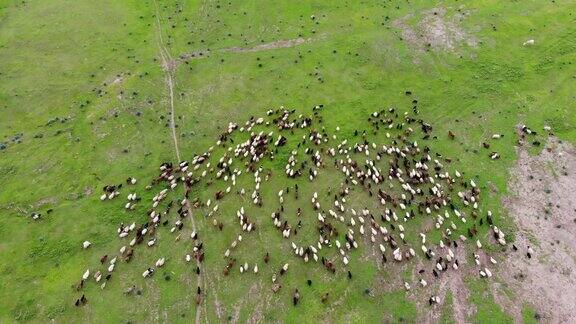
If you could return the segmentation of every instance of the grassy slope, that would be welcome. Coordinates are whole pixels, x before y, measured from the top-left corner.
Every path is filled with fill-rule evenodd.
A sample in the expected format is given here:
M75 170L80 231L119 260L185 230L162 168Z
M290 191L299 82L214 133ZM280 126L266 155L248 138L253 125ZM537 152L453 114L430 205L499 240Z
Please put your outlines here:
M213 55L181 66L176 75L176 110L181 152L188 158L212 144L219 127L282 105L305 112L314 104L322 103L331 110L324 123L329 130L340 124L343 134L351 134L370 111L394 105L409 108L404 91L411 90L419 100L422 118L432 123L438 136L452 129L459 137L454 143L441 136L431 145L448 156L459 157L464 172L478 176L480 185L494 184L495 189L486 205L498 210L499 197L506 192L507 170L515 159L513 126L521 121L539 130L548 122L560 137L574 142L576 138L574 107L575 53L574 5L569 2L507 1L444 2L450 13L461 4L472 13L463 24L482 41L477 49L466 49L463 58L447 53L415 53L383 17L393 19L430 7L428 1L403 2L325 3L292 2L272 7L265 2L194 2L181 6L169 1L159 4L162 32L173 56L187 52L210 49ZM0 321L60 319L129 320L192 318L195 274L179 261L183 254L167 244L119 269L119 276L101 294L95 286L88 287L89 306L79 311L71 304L76 295L69 287L89 264L95 264L99 256L119 247L113 232L120 221L128 222L138 216L120 211L118 204L100 204L95 193L103 184L122 181L128 175L147 180L160 161L175 158L166 120L167 94L158 62L158 37L152 1L108 1L104 2L47 0L27 2L3 1L0 11L0 115L0 141L7 141L15 134L24 132L23 144L12 144L0 154L0 211L0 259L5 260L0 267ZM217 257L237 233L229 219L224 234L216 234L207 223L202 225L206 232L225 239L207 245L213 287L228 316L234 316L236 306L243 322L263 298L280 307L266 311L263 318L292 320L322 318L378 321L384 317L414 319L416 308L400 291L369 299L362 293L378 270L372 265L353 264L357 280L350 286L341 278L325 278L312 267L293 267L285 287L302 287L305 302L299 310L282 306L289 300L289 288L278 295L268 296L270 268L261 277L262 297L242 298L258 280L219 280L222 263ZM216 50L236 46L248 47L275 40L301 36L314 41L294 48L250 53L220 53ZM268 246L277 246L276 251L289 251L289 246L272 231L262 231L260 241L242 247L239 254L250 262ZM164 270L173 277L168 282L159 275L152 280L141 280L141 269L162 254L174 259ZM494 147L503 157L499 162L489 161L479 143L495 131L508 135ZM38 209L56 208L54 213L38 223L21 216L19 209L33 211L40 200L49 202ZM328 316L318 298L328 287L333 296L344 296L343 307L331 309ZM473 298L479 304L478 321L503 313L494 302ZM133 282L145 288L145 295L128 302L120 291ZM84 254L78 246L87 238L94 243L93 251ZM221 204L222 214L232 213L236 206L233 201ZM70 117L67 122L45 126L49 118ZM525 49L520 43L529 38L536 38L537 46ZM216 318L212 295L207 309L211 320ZM304 289L304 277L319 284ZM308 74L318 71L324 82ZM329 179L320 179L321 186L329 186ZM124 81L112 85L120 73ZM269 213L253 210L262 214L262 224ZM308 18L314 13L320 24ZM99 97L94 88L106 92ZM43 139L32 138L42 132Z

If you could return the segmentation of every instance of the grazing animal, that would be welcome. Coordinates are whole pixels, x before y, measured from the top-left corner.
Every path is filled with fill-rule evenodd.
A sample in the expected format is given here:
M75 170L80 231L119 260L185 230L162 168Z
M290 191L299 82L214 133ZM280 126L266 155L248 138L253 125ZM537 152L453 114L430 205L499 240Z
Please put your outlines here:
M526 41L523 44L523 46L533 46L535 43L534 39L530 39Z
M75 305L76 306L82 306L86 304L87 304L88 301L84 294L80 297L80 298L76 300Z
M295 289L295 291L293 297L293 305L296 306L297 306L300 300L300 294L298 289Z

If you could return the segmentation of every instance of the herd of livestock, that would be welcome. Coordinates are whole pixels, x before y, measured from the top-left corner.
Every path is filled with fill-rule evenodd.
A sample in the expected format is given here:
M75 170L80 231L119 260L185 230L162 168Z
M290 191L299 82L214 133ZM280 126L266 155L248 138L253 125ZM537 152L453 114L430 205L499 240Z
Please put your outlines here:
M371 246L377 251L377 263L404 263L418 257L421 261L414 281L404 281L402 288L408 290L423 286L451 271L459 271L466 251L474 254L474 269L481 278L489 278L497 261L482 248L486 244L507 245L505 233L495 225L495 215L485 207L483 191L473 178L468 178L454 166L452 159L434 152L425 144L434 138L432 126L419 118L415 100L413 113L402 113L393 108L373 112L368 118L368 126L362 130L334 128L334 134L328 134L322 118L323 105L315 106L310 115L296 115L295 111L282 108L268 111L265 117L251 118L243 124L230 123L211 148L189 160L176 163L166 162L160 166L158 175L144 189L155 193L150 201L144 201L136 191L137 180L131 177L121 184L104 186L100 199L105 203L126 197L123 207L128 211L137 212L138 204L148 206L145 223L119 224L116 234L121 242L117 250L101 257L100 265L91 267L84 272L76 286L79 291L89 282L96 282L103 290L120 264L130 262L139 250L153 250L157 244L170 244L174 241L189 240L188 249L182 252L181 262L194 262L198 276L196 299L198 305L205 297L205 288L201 276L230 276L250 272L258 274L263 267L278 267L271 277L271 291L276 292L282 288L282 276L299 263L314 263L331 275L340 272L352 280L351 263L356 262L350 254L362 245ZM235 250L257 231L275 230L292 248L294 255L274 255L272 250L259 257L262 262L244 262L235 256ZM213 255L210 269L205 268L205 243L210 244L210 238L201 235L201 227L210 224L221 230L225 226L222 218L234 219L240 233L220 255ZM323 172L341 180L337 189L313 191L311 197L301 197L302 187L318 180ZM312 242L300 242L298 233L305 218L317 225L307 230L313 231L318 240ZM157 269L175 260L158 255L158 260L141 270L144 278L152 277ZM243 196L235 212L219 210L219 203L230 197ZM272 177L286 177L284 188L265 189ZM268 216L247 212L247 207L259 209L264 206L275 210ZM285 200L290 198L290 204L298 205L296 218L285 213ZM300 302L301 294L297 287L291 287L294 306ZM263 193L279 189L273 200L265 200ZM282 159L283 171L266 161ZM483 144L488 149L489 141L497 141L503 135L495 134ZM534 133L525 126L518 131L525 137ZM83 295L75 301L77 306L85 305L88 299ZM360 206L350 198L353 194L364 197ZM428 301L431 305L440 301L438 296L430 295ZM253 178L249 187L239 180L243 177ZM489 152L488 157L495 160L499 157L498 152ZM210 197L202 199L196 194L201 191L204 198L210 190ZM220 261L223 267L218 270L211 268ZM161 235L163 242L157 234L161 230L171 234ZM85 241L82 248L88 249L92 243ZM272 256L278 261L276 266L270 260ZM126 293L135 291L133 285ZM457 136L449 132L449 139ZM166 235L174 236L166 242ZM327 292L322 301L327 302Z

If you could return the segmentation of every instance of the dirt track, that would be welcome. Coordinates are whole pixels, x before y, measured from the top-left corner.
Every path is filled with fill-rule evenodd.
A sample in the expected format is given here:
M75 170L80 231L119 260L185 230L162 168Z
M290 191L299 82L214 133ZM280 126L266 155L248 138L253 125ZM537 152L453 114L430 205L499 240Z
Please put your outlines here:
M158 45L161 58L161 65L165 75L166 84L168 88L169 97L170 119L170 125L177 163L181 162L178 140L176 132L175 118L174 97L173 89L174 85L173 74L177 66L168 49L165 47L162 33L160 17L157 3L155 0L154 2L156 10L158 42ZM204 305L206 317L206 286L203 279L206 271L198 259L194 257L196 265L201 272L197 277L197 287L201 288L204 293L199 296L202 301L196 306L196 312L195 323L200 323L202 314L201 309L202 305ZM188 200L185 206L187 210L193 232L197 232L197 228L189 201ZM187 190L189 189L186 184L183 189Z
M272 50L282 48L289 48L301 45L313 41L313 38L303 38L299 37L294 39L280 40L261 44L251 47L237 47L223 48L216 51L219 52L228 52L237 53L256 52ZM194 59L200 59L206 57L210 55L210 50L204 51L197 51L180 54L177 58L181 61L188 61ZM178 62L174 61L175 65Z

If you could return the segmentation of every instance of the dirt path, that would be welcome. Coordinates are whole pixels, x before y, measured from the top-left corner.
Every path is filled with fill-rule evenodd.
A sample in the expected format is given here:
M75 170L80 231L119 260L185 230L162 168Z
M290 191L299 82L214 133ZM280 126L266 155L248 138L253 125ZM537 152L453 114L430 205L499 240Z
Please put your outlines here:
M453 318L456 323L470 323L469 319L476 313L476 306L469 302L470 292L465 282L465 278L473 273L474 271L472 266L471 268L467 261L465 247L461 247L455 250L456 257L460 262L460 271L448 271L440 282L438 295L442 301L444 301L449 290L452 295L452 314ZM440 318L441 314L436 316Z
M176 132L175 128L175 120L174 97L173 90L174 84L173 77L173 73L176 67L168 49L165 47L162 32L160 18L160 14L158 8L157 1L155 0L154 3L156 11L156 23L158 38L158 45L161 58L161 65L163 70L165 74L165 81L169 91L170 115L171 115L170 122L170 128L171 128L175 151L178 162L182 161L180 158L180 154Z
M165 81L169 91L170 124L175 152L178 163L182 161L180 157L180 153L176 131L175 122L174 93L174 79L173 75L177 66L172 58L168 49L164 44L161 24L157 1L154 0L154 2L156 13L156 23L158 38L158 45L161 58L161 65L165 75ZM197 277L197 287L201 287L201 288L205 297L206 295L203 277L205 272L200 261L195 257L196 265L200 271L200 273ZM187 209L191 225L194 232L198 233L197 228L189 201L187 201L185 206ZM201 303L196 306L196 314L195 323L198 324L201 322ZM207 309L206 302L206 298L201 298L204 302L205 311ZM189 189L188 185L185 183L185 190Z
M284 40L280 40L272 42L261 44L249 48L237 47L226 48L219 51L223 52L256 52L275 49L282 48L288 48L300 45L310 41L313 39L309 38L307 39L299 37L294 39Z
M225 48L217 50L217 52L226 52L239 53L256 52L272 50L282 48L289 48L301 45L307 43L314 41L312 38L303 38L299 37L299 38L290 39L286 40L280 40L272 42L260 44L252 47L235 47ZM210 51L196 51L194 52L184 53L178 56L179 61L186 61L194 59L198 59L206 57L206 55L210 54Z
M500 276L503 281L500 286L512 292L516 301L502 294L503 289L494 289L495 298L514 318L517 323L522 321L522 307L526 304L530 305L544 322L559 323L567 323L576 321L576 184L576 151L573 146L551 137L546 147L539 155L532 156L521 146L517 164L512 171L512 180L509 186L512 195L504 200L504 204L514 219L518 228L515 243L519 251L510 251L502 263ZM528 247L534 249L530 259L527 255Z
M180 157L180 154L176 132L175 122L174 117L175 114L174 109L174 105L173 82L173 78L171 72L167 72L169 73L166 73L166 82L169 89L170 105L171 112L170 127L172 132L172 136L174 144L176 155L178 162L182 161Z
M442 317L448 311L455 323L470 323L477 310L476 306L470 301L471 293L465 281L477 275L477 271L474 264L467 261L472 252L463 245L454 249L455 256L459 261L460 268L457 270L450 269L442 273L439 279L434 277L430 270L423 274L418 273L418 270L425 269L427 265L424 260L419 260L416 265L412 270L412 275L411 282L416 284L421 277L429 283L427 287L420 287L416 290L413 290L408 294L409 300L416 304L417 312L417 317L416 322L421 323L439 323ZM427 298L422 297L435 295L441 300L438 305L429 305ZM446 249L439 248L435 251L439 255L445 255ZM446 305L446 299L449 293L452 297L452 301L450 305Z

